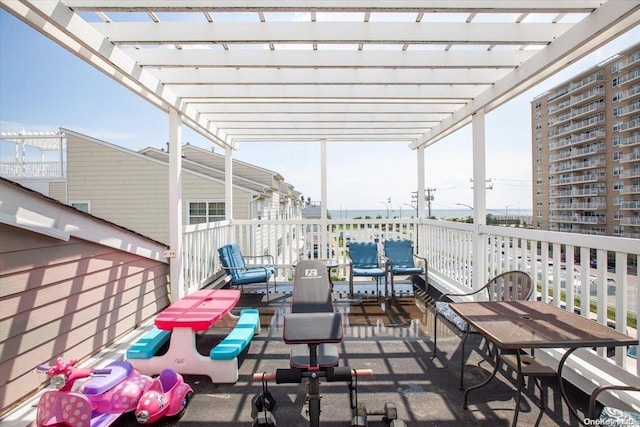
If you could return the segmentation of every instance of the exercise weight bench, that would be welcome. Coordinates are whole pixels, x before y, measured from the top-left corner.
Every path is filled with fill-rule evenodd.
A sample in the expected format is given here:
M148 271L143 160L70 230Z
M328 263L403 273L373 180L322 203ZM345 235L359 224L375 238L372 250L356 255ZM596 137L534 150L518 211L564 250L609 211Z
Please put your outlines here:
M257 402L258 414L253 426L276 426L275 419L271 411L276 404L267 388L267 382L274 379L277 384L288 383L301 383L304 377L308 383L308 406L309 422L311 427L320 427L320 378L325 378L327 382L338 381L348 382L351 408L354 412L351 427L367 426L366 416L369 414L364 406L357 403L357 377L373 375L371 369L357 370L347 367L338 367L339 357L337 345L343 338L342 314L333 311L331 287L324 261L304 260L297 263L292 297L291 312L284 315L283 338L285 343L291 345L290 364L289 369L277 369L275 373L254 373L253 381L262 381L263 391ZM402 421L396 420L397 412L392 404L386 404L384 413L375 413L387 417L392 426L405 426Z

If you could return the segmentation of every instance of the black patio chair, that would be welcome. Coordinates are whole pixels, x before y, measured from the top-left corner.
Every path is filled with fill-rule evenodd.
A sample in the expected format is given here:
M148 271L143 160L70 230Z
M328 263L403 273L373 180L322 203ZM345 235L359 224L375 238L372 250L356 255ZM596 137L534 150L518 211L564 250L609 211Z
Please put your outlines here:
M461 294L447 293L441 295L435 305L434 328L433 338L434 342L434 350L432 358L437 358L437 324L439 317L446 320L457 329L464 334L462 342L461 370L460 379L460 389L463 389L464 364L465 362L465 345L468 335L472 333L477 333L473 328L456 313L450 307L450 297L469 297L477 294L484 293L489 301L507 301L528 300L533 293L534 289L533 282L530 275L523 271L514 270L505 272L489 280L483 287L475 291Z

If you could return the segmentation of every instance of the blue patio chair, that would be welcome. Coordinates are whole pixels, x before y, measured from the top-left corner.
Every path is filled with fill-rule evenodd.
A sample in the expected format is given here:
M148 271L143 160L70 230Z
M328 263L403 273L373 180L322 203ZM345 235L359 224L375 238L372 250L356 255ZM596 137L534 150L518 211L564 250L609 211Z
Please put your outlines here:
M634 359L637 359L637 355L638 345L633 345L629 347L627 351L627 356L628 356Z
M275 275L276 267L273 255L243 256L236 242L218 248L218 252L223 269L230 275L232 287L239 287L244 291L243 285L264 282L266 285L267 302L269 297L269 281L271 277ZM270 262L263 264L247 264L246 259L265 259ZM274 290L276 286L275 277L274 279Z
M391 279L391 296L395 296L394 281L394 276L398 275L409 276L425 274L427 262L425 258L417 256L413 251L413 247L411 241L407 240L385 240L383 245L384 249L384 255L386 259L386 270ZM415 259L419 259L424 262L425 268L416 265ZM428 284L427 276L425 275L425 286Z
M473 328L450 308L450 297L460 297L464 298L473 296L477 294L483 293L489 301L507 301L528 300L533 293L534 289L533 282L530 275L523 271L514 270L505 272L488 281L484 286L477 290L472 292L459 294L451 293L445 293L440 296L435 305L434 328L433 336L434 348L432 359L437 357L437 324L439 318L443 318L465 335L462 341L462 350L460 374L460 389L463 389L463 381L465 357L465 344L468 336L472 333L478 333Z
M354 288L353 277L371 277L376 279L376 292L379 296L379 282L380 278L385 278L385 290L387 286L387 278L385 270L382 266L380 255L378 253L378 245L373 242L351 242L348 253L349 255L349 291L352 296L354 293Z

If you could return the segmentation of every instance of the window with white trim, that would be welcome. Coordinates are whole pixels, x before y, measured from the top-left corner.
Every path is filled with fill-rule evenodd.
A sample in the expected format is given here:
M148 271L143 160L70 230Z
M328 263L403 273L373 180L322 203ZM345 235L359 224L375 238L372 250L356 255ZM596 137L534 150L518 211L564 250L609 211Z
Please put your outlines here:
M188 204L188 224L197 224L220 221L225 219L225 202L217 201L190 201Z
M87 213L91 213L91 202L87 200L77 200L75 201L71 201L70 200L69 205L80 211Z

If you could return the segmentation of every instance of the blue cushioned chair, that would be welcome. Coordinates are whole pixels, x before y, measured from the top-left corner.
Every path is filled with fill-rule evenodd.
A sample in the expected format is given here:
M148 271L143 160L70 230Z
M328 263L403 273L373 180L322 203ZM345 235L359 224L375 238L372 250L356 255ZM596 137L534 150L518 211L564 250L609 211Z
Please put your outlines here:
M460 388L463 389L463 381L465 354L465 345L467 337L471 333L478 333L473 328L450 308L450 297L471 297L482 292L489 301L509 301L528 300L533 293L534 289L533 282L530 275L523 271L514 270L505 272L488 281L484 286L477 290L472 292L461 294L448 293L442 294L436 303L435 308L433 341L434 343L434 350L432 358L437 357L437 322L439 318L444 318L451 324L464 334L462 342L462 351L460 375Z
M353 277L371 277L376 279L376 289L378 295L379 293L378 285L381 277L385 278L385 290L387 286L387 278L385 270L381 264L381 258L378 252L378 245L373 242L351 242L349 249L349 265L350 269L349 282L349 291L352 296L354 293Z
M224 270L230 275L232 286L239 287L244 291L243 285L248 284L265 282L266 286L267 301L269 297L269 288L268 284L271 277L275 275L276 267L274 261L274 257L270 255L254 256L243 256L236 242L222 246L218 250L219 256ZM269 262L265 264L257 264L247 265L246 259L265 259ZM274 290L276 285L274 278Z
M407 240L386 240L383 245L384 247L384 255L386 259L386 270L391 279L392 298L395 294L394 283L394 276L399 275L405 276L414 275L419 275L424 274L427 263L426 259L418 256L414 254L411 241ZM415 259L420 259L424 261L425 268L416 265ZM425 276L425 285L428 283L426 275Z

